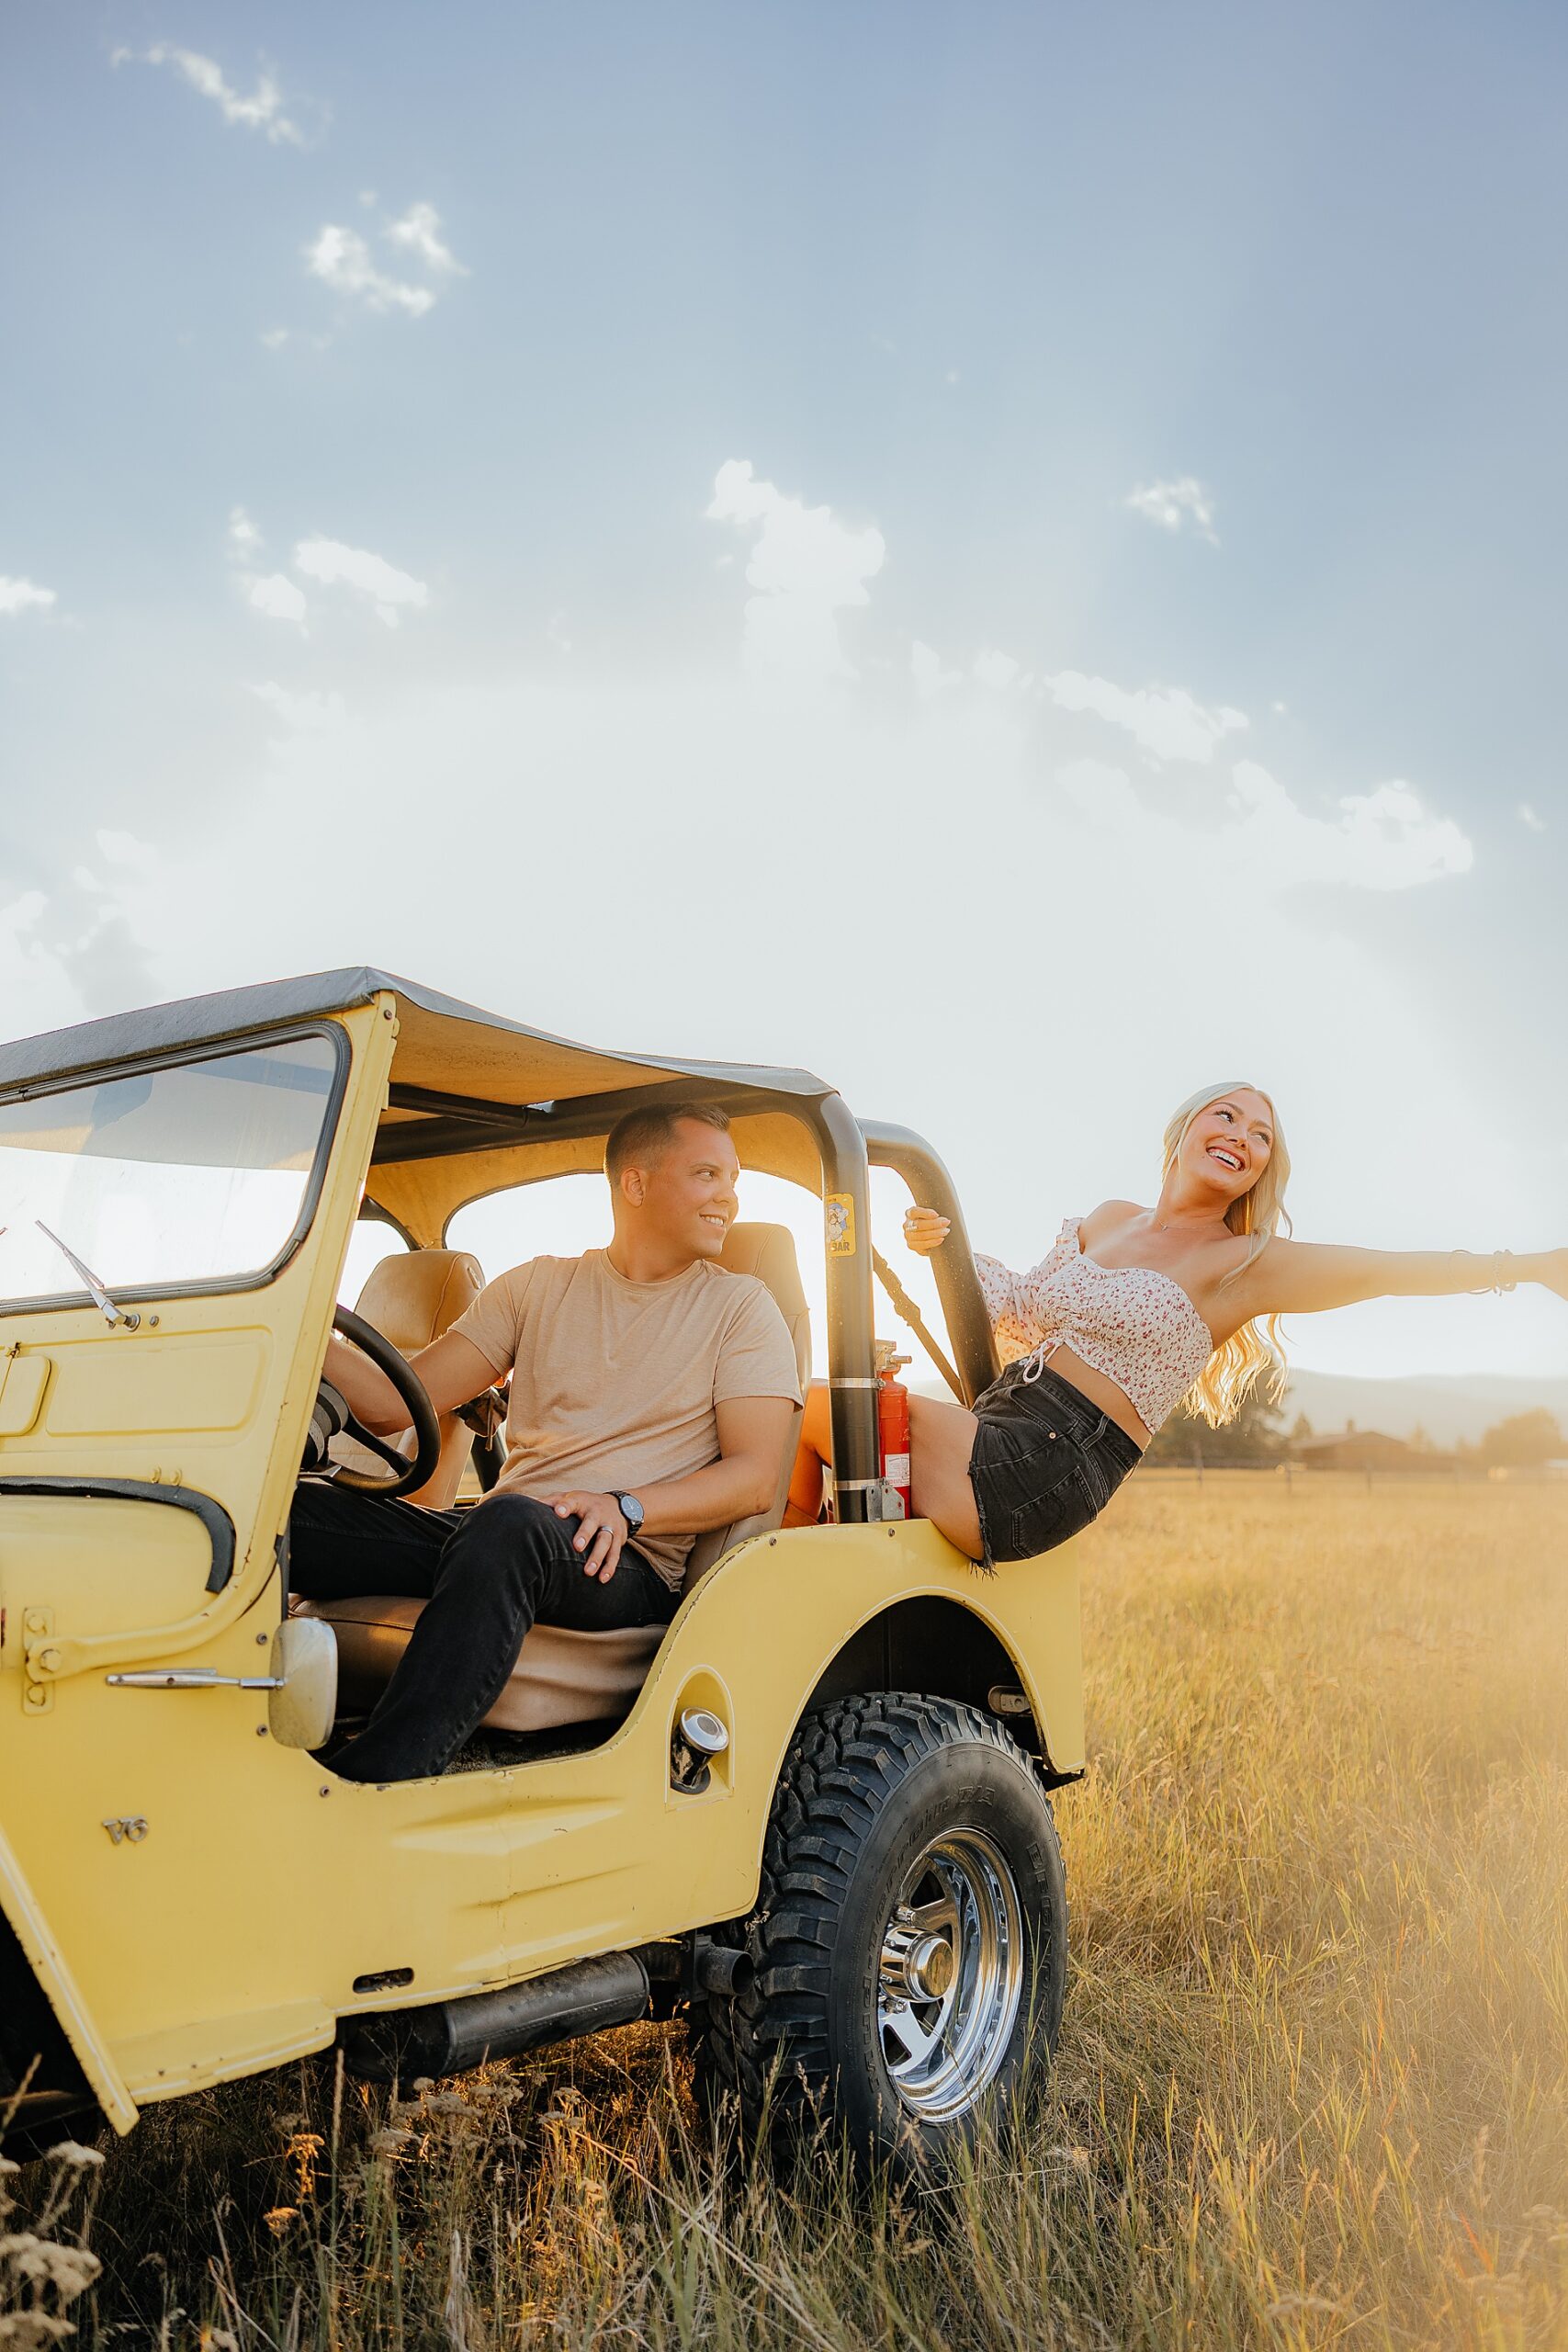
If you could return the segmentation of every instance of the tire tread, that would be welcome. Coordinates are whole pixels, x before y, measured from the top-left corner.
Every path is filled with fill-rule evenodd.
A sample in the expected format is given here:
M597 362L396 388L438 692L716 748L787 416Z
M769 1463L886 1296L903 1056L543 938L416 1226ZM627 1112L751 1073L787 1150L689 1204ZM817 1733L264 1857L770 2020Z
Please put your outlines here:
M1030 1775L1054 1837L1051 1809L1032 1760L992 1715L969 1703L900 1690L847 1695L807 1714L798 1726L782 1769L766 1833L757 1905L750 1918L714 1930L719 1939L746 1949L754 1971L745 1989L732 1998L694 2001L690 2021L696 2092L706 2113L733 2101L749 2141L766 2124L776 2144L824 2114L829 2095L828 2007L837 1922L865 1840L896 1788L922 1760L968 1742L1003 1753Z

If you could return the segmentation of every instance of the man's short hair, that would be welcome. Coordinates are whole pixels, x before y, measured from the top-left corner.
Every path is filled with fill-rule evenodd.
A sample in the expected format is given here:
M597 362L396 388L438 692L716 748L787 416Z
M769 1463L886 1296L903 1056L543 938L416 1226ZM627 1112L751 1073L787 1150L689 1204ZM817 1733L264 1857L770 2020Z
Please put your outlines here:
M624 1171L632 1165L645 1165L662 1155L673 1142L678 1123L687 1119L724 1133L730 1132L730 1116L718 1105L690 1102L649 1106L627 1112L612 1128L605 1143L605 1171L612 1187L617 1186Z

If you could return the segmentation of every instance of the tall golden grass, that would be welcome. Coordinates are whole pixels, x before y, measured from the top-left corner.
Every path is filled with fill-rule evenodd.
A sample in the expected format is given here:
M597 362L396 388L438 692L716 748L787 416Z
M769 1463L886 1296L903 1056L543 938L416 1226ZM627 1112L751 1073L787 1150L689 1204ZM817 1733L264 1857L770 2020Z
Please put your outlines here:
M1056 1802L1073 1896L1073 1963L1061 2050L1015 2127L991 2132L953 2177L897 2195L855 2190L832 2147L787 2185L702 2134L691 2108L679 2029L648 2027L389 2104L317 2066L152 2114L104 2167L92 2236L105 2276L73 2310L83 2334L280 2351L604 2346L982 2348L1472 2346L1479 2352L1568 2345L1568 1502L1556 1489L1235 1479L1128 1485L1091 1540L1084 1612L1093 1764Z

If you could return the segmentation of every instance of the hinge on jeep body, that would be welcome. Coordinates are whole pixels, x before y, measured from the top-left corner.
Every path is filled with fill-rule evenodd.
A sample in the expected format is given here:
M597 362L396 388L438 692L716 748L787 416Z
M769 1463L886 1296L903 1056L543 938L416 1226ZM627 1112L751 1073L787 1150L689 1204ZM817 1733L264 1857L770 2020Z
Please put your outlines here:
M61 1654L54 1642L55 1616L52 1608L25 1607L22 1613L24 1665L23 1712L31 1717L51 1711L54 1702L53 1678L61 1662Z

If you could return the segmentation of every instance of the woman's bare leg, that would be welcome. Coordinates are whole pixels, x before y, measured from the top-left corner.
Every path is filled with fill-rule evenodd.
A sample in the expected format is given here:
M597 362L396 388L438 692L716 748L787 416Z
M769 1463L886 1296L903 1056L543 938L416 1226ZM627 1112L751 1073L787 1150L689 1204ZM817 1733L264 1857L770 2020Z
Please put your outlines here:
M784 1521L784 1528L817 1524L821 1512L825 1474L830 1469L831 1453L829 1394L826 1382L812 1382L808 1386Z
M955 1547L972 1560L980 1560L984 1547L968 1468L977 1426L975 1415L964 1408L916 1396L909 1396L913 1510L916 1516L929 1520Z
M980 1559L984 1547L967 1470L976 1426L973 1413L932 1399L910 1396L912 1498L915 1516L930 1520L947 1539L972 1559ZM813 1383L808 1390L784 1525L816 1523L824 1472L830 1473L832 1456L829 1390L825 1383Z

